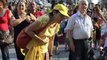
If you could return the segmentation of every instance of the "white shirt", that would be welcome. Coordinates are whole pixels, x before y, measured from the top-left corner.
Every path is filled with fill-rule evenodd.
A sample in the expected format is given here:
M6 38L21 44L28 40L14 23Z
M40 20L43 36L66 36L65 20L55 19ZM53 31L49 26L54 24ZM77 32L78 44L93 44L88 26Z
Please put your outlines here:
M70 17L67 23L67 25L65 29L65 32L67 32L67 30L72 30L74 40L75 39L79 39L90 38L91 36L91 32L93 31L93 27L91 18L87 15L84 16L82 15L81 14L79 11L77 13Z

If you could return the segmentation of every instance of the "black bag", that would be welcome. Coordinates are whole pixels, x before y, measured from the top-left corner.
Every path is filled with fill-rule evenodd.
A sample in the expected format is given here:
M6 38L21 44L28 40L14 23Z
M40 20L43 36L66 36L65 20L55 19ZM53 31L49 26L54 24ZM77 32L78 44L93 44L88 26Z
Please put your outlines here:
M12 44L14 39L14 28L13 27L9 25L9 30L8 30L5 32L1 30L0 31L0 44Z

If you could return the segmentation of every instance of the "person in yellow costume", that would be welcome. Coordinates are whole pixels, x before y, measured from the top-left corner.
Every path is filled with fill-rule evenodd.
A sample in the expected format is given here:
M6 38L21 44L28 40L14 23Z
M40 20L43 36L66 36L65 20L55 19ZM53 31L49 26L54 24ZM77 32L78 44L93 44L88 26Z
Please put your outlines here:
M32 39L28 44L26 47L28 50L27 54L25 56L25 60L52 60L53 43L53 42L55 35L59 30L60 26L60 22L66 18L67 18L69 17L68 12L68 8L62 4L58 4L56 5L55 5L51 13L47 14L44 15L40 17L33 23L26 28L25 32L31 37L32 37ZM47 26L43 29L42 30L39 34L37 34L34 32L37 31L39 29L45 27L43 26Z

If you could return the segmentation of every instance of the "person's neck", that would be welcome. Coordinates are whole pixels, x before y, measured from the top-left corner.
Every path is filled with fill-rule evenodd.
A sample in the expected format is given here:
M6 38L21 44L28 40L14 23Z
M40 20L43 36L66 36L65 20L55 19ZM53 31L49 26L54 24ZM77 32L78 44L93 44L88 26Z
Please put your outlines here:
M84 16L86 15L86 12L80 11L80 14Z
M23 16L27 14L24 12L19 12L18 15Z
M56 20L58 19L51 18L50 22L53 23L60 23L62 21L60 20Z
M37 10L36 9L32 9L31 12L31 13L35 13Z

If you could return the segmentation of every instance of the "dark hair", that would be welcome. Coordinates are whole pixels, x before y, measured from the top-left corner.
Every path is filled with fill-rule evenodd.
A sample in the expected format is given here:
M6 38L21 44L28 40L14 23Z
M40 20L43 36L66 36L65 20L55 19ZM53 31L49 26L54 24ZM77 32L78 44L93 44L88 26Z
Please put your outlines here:
M91 9L87 9L87 13L92 13Z
M78 6L76 6L73 10L73 14L75 14L77 12L78 8Z
M51 4L51 9L55 8L53 7L57 4L54 0L51 2L52 6Z
M11 11L12 9L12 2L9 2L8 5L8 7Z
M58 13L60 11L56 10L54 10L48 14L50 15L49 16L51 17L55 14L53 13Z
M96 23L98 21L98 17L93 17L93 19Z
M59 1L59 4L64 4L64 1L60 0L62 1Z
M101 9L98 7L94 7L93 12L95 13L96 12L99 16L99 13Z

